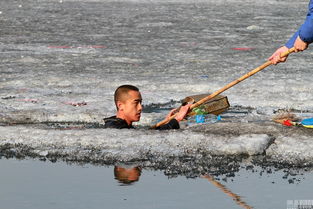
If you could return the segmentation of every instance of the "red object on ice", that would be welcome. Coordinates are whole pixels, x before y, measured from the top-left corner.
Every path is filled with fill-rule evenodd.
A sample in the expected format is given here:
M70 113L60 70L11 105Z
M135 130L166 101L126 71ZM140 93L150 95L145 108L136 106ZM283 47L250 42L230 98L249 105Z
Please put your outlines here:
M38 103L38 100L36 99L20 99L17 101L29 102L34 103Z
M239 47L235 48L230 48L234 50L244 51L248 51L253 49L254 48L244 47Z
M293 125L291 120L285 120L284 122L283 120L283 125L288 126L293 126Z

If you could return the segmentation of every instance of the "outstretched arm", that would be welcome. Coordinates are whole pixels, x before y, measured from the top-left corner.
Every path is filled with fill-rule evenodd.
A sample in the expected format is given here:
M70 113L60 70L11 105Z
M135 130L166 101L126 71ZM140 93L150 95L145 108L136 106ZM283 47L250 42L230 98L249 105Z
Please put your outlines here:
M175 119L170 120L167 124L162 125L156 128L158 130L165 130L174 129L178 129L180 128L179 123L181 121L185 118L189 111L190 107L193 104L188 104L184 106L182 106L179 110L179 111L176 115ZM170 118L176 111L176 109L173 109L167 116L166 118Z
M287 58L288 57L281 57L280 55L285 52L289 49L293 47L295 48L295 52L298 52L306 50L311 42L313 42L313 0L310 0L307 17L304 23L300 28L289 40L285 45L285 46L279 48L269 57L269 61L276 65L277 64L281 62L285 62Z

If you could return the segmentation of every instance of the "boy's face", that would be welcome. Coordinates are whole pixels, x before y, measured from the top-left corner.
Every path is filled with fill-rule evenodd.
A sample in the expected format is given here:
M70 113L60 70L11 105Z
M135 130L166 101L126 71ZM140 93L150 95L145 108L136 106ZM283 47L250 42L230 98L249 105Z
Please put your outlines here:
M114 169L115 178L120 181L124 183L130 183L136 181L138 181L140 177L141 173L141 168L137 167L129 168L125 168L117 166Z
M133 122L139 121L141 116L142 106L142 98L140 92L130 90L127 95L124 96L123 101L119 101L118 104L118 110L121 115L122 119L126 120L127 123L130 124Z

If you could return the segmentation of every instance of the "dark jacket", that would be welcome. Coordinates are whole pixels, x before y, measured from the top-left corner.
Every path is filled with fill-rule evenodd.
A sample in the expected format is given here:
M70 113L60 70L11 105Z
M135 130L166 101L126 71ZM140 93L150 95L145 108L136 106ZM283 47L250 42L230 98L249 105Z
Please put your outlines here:
M130 129L135 128L131 125L128 125L126 121L122 119L118 118L115 117L117 116L111 116L113 117L105 118L104 120L105 124L104 127L107 128L111 128L122 129L126 128ZM179 129L180 127L178 121L175 119L173 119L169 121L170 122L166 124L158 127L157 130L164 130L175 129Z
M115 117L117 116L111 116L113 117L105 118L104 119L105 124L104 127L107 128L114 128L119 129L128 128L128 129L135 128L131 125L128 125L126 121L122 119L118 118Z

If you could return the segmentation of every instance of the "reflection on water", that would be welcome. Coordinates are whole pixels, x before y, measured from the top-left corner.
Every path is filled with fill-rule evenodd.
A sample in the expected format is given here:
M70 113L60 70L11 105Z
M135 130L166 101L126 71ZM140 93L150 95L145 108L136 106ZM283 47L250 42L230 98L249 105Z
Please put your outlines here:
M205 175L202 177L206 179L210 182L215 186L218 188L227 195L231 197L236 203L237 204L242 207L247 209L251 209L254 208L250 206L245 202L244 202L240 196L234 193L225 186L214 179L215 178L209 175Z
M127 168L119 166L115 166L114 169L114 174L116 181L117 179L120 184L121 182L121 185L130 185L135 182L139 180L141 174L141 170L143 170L139 167L135 167Z
M33 160L25 160L7 159L1 158L0 163L0 196L1 208L12 209L20 208L27 209L53 209L57 208L76 209L96 208L141 209L169 209L188 209L192 208L203 209L247 208L265 209L269 208L286 209L286 203L295 200L311 200L311 190L313 183L313 177L311 171L302 171L297 174L288 171L288 174L299 180L292 184L286 177L286 171L257 167L249 169L243 167L231 177L224 175L214 176L207 174L203 175L199 178L187 178L183 176L165 176L163 171L157 171L136 165L96 166L88 164L82 165L71 165L61 162L52 163Z
M139 181L142 169L140 166L130 167L125 165L125 167L119 166L114 166L114 173L115 179L119 182L121 186L130 185L134 183L135 182ZM202 178L207 179L213 185L218 188L224 193L232 198L234 202L243 208L247 209L251 209L254 207L249 206L245 201L244 202L240 196L234 193L224 185L214 179L214 177L208 174L202 176Z

